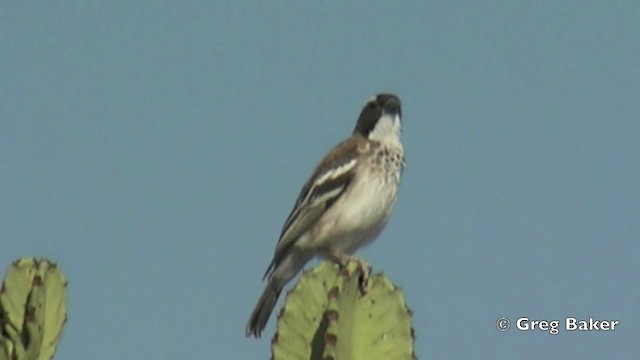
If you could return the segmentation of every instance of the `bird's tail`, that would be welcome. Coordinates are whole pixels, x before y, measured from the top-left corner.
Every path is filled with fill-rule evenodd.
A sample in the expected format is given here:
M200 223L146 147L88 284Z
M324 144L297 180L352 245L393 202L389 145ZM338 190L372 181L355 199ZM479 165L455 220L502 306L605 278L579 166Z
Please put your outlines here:
M293 249L280 261L274 265L273 272L270 273L267 285L259 299L251 315L246 327L245 333L247 337L251 336L260 337L275 306L281 292L284 287L304 266L312 257L312 253L302 251L298 249Z
M246 336L253 336L257 338L261 336L261 333L265 327L268 320L275 306L279 296L286 282L284 282L274 277L269 280L269 281L251 315L246 328Z

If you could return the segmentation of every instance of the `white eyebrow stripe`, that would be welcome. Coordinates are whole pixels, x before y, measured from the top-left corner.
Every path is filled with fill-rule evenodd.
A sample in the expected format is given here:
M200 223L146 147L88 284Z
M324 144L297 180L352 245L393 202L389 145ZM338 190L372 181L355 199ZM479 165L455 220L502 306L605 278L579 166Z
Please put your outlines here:
M335 168L330 169L317 178L314 182L314 187L319 185L330 179L334 179L346 173L352 169L355 165L357 161L357 158L353 158L348 162L343 164Z

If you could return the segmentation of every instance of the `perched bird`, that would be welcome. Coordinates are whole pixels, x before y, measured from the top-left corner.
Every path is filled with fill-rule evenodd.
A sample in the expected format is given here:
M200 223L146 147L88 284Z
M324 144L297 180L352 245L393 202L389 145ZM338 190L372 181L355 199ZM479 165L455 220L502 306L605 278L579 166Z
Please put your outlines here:
M268 282L247 324L246 336L260 337L283 288L314 256L328 257L334 259L345 259L359 248L375 239L385 226L395 205L402 172L405 164L403 147L400 140L401 128L401 103L399 98L392 94L379 94L366 103L361 112L351 136L333 148L318 165L302 189L293 209L284 224L273 258L264 275Z

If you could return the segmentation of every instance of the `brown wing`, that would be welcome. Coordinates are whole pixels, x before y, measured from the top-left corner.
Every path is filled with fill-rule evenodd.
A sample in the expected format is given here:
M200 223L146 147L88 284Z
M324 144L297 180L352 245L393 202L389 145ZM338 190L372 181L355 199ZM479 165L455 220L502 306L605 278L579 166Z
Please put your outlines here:
M340 197L353 179L358 155L358 146L365 139L359 136L353 136L338 145L329 152L316 168L310 178L303 187L292 210L284 224L275 251L273 260L265 273L265 277L269 276L281 260L288 252L297 239L312 227L327 209L331 207Z

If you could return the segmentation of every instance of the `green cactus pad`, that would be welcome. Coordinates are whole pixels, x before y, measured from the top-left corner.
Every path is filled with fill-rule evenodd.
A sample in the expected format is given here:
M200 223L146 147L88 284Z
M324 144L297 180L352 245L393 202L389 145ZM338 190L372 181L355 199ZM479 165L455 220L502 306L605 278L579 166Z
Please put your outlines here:
M11 359L11 355L14 353L14 349L13 344L10 340L9 338L5 337L0 334L0 360L7 360Z
M413 346L413 330L411 326L411 313L406 306L401 291L396 287L382 274L369 275L363 273L363 261L351 260L344 268L327 261L304 273L296 285L287 295L285 304L278 317L278 330L272 341L272 359L414 359ZM367 284L363 286L362 279L368 279Z
M2 355L7 354L8 359L21 359L47 360L52 358L61 335L63 326L66 321L66 280L55 264L47 260L38 260L31 258L24 258L14 263L8 270L0 292L0 325L4 336L0 340L0 360L3 360Z

